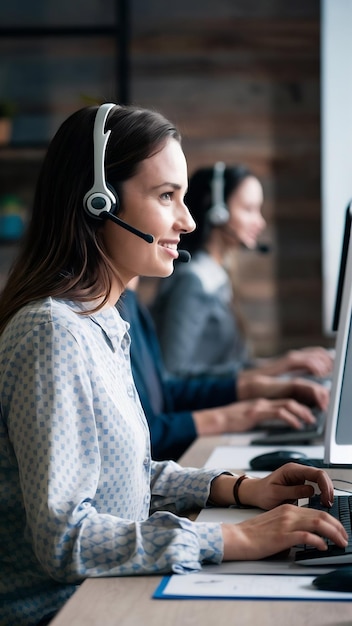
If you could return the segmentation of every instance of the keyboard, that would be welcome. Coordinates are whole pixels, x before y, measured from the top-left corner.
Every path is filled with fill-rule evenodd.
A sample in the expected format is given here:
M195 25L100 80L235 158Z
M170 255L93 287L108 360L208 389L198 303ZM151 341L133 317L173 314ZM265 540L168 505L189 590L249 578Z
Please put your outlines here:
M349 542L346 548L341 548L332 543L330 540L327 539L328 551L320 551L313 547L309 546L305 546L297 549L295 556L295 562L301 565L329 565L333 566L341 564L352 564L352 532L351 528L352 508L352 495L345 495L335 496L332 508L327 508L320 504L320 495L315 495L309 501L308 507L328 512L331 515L340 520L349 536Z
M301 429L297 430L284 424L283 422L279 425L273 422L270 426L270 430L251 441L251 445L283 445L289 443L306 443L323 435L326 418L326 411L316 408L312 411L316 419L315 424L303 424Z

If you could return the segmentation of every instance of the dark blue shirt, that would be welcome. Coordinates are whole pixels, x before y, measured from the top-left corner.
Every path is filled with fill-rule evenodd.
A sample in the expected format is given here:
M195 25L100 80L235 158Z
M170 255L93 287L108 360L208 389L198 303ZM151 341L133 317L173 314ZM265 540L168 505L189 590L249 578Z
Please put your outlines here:
M155 460L178 459L194 440L197 435L191 411L223 405L236 401L235 380L233 375L224 377L204 376L185 378L169 377L163 364L159 345L153 321L149 312L138 300L135 292L127 289L119 301L118 307L123 318L130 323L131 349L131 360L134 379L149 425L151 435L152 455Z

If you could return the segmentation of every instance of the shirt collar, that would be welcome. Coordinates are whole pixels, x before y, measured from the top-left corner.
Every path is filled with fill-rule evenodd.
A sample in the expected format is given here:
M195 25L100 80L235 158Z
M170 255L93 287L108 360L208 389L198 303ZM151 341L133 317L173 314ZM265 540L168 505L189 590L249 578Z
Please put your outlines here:
M95 324L100 327L108 342L114 350L122 345L123 346L129 346L130 342L129 334L128 333L129 325L126 321L122 319L118 311L115 306L111 306L111 307L103 309L89 315L88 318ZM91 303L82 303L74 301L68 301L67 303L74 311L83 311L89 309L91 306L95 306Z

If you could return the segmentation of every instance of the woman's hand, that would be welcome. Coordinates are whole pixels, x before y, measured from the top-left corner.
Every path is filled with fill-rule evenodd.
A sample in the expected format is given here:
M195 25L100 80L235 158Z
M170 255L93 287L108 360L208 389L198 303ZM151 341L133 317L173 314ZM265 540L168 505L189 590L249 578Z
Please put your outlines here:
M247 431L268 420L277 419L283 421L293 428L300 428L303 422L310 424L314 424L316 420L309 407L316 406L323 410L327 409L329 401L329 390L316 382L300 378L285 380L269 376L254 374L249 371L243 371L237 376L237 390L238 402L223 406L196 411L192 413L197 433L200 437L228 432L242 432Z
M271 510L247 521L234 525L222 524L224 543L224 560L260 559L285 550L299 544L309 544L320 550L326 550L325 536L337 545L344 548L347 544L347 535L341 523L326 512L296 506L292 503L301 498L311 497L314 492L314 487L305 481L316 483L321 493L322 504L328 508L333 501L333 484L324 470L312 467L289 463L276 470L263 479L249 478L242 481L238 490L238 497L243 505L251 505ZM210 496L213 503L222 505L234 503L233 488L238 477L222 474L213 481Z
M243 506L253 506L267 510L272 509L284 503L293 503L302 498L308 498L312 496L315 490L311 483L306 485L306 481L316 484L320 492L322 504L326 507L330 507L334 497L333 483L327 473L322 469L310 466L301 465L296 463L287 463L263 478L247 478L241 482L238 491L238 497ZM235 504L233 492L238 477L228 473L222 473L212 481L209 498L213 504L220 506L227 506Z
M227 524L222 524L222 529L224 544L224 551L223 560L257 560L288 549L299 544L308 544L320 550L326 550L327 546L323 537L327 537L340 547L345 547L347 543L346 533L341 523L327 513L289 504L284 504L270 511L259 515L249 520L235 525ZM241 487L252 481L244 480Z
M269 398L273 399L280 398L292 398L309 406L317 406L325 411L328 406L330 393L328 389L322 385L316 382L301 378L294 378L286 380L269 376L255 374L249 371L242 371L238 376L237 385L237 394L239 400L246 400L252 398Z
M314 493L314 487L306 482L316 483L320 491L322 504L329 508L334 498L334 490L332 482L327 473L323 470L318 468L302 465L295 463L287 463L264 478L260 479L247 479L242 482L239 491L239 497L242 504L247 505L252 505L266 510L274 508L283 503L292 503L302 498L310 498Z
M220 407L193 412L193 418L196 426L197 434L203 436L228 432L243 432L251 430L264 422L275 420L282 421L290 427L297 429L301 428L303 423L314 424L316 420L309 407L294 400L285 398L284 399L270 400L264 398L262 399L251 400L234 403Z
M272 376L276 376L295 371L299 371L308 373L318 377L326 377L332 373L334 358L331 352L321 347L307 347L301 349L291 350L280 357L259 360L258 366L251 371Z
M295 429L300 429L303 423L310 424L314 424L316 419L309 407L298 402L292 399L287 398L271 400L263 399L251 400L227 406L228 427L227 432L242 432L250 430L266 422L278 420Z

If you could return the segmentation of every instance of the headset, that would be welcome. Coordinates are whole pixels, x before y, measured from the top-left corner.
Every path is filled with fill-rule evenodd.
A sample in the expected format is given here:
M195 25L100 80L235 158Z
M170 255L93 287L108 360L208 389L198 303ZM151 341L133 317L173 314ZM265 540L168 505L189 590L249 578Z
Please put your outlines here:
M154 236L148 233L145 233L127 223L117 216L120 205L120 201L117 193L113 187L107 184L105 177L105 156L107 144L111 131L105 131L105 126L107 118L111 110L118 105L111 103L105 103L99 107L95 118L93 134L94 164L94 180L93 185L85 195L83 199L83 204L84 208L89 215L96 219L109 219L121 227L142 239L148 243L154 243ZM178 250L179 256L176 260L187 264L190 260L191 256L187 250Z
M93 134L94 160L94 180L93 185L85 195L83 199L83 205L88 214L92 217L98 219L110 219L123 228L143 239L148 243L152 243L154 239L153 235L141 231L121 220L117 215L120 205L120 201L118 195L111 185L107 185L105 178L105 156L107 144L111 131L105 131L105 124L110 111L118 105L111 103L105 103L99 107L95 118Z
M207 221L213 226L222 226L228 223L230 217L228 208L225 202L225 195L224 191L225 187L225 181L224 177L225 169L225 163L221 162L216 162L213 168L213 175L211 183L211 206L207 213Z

